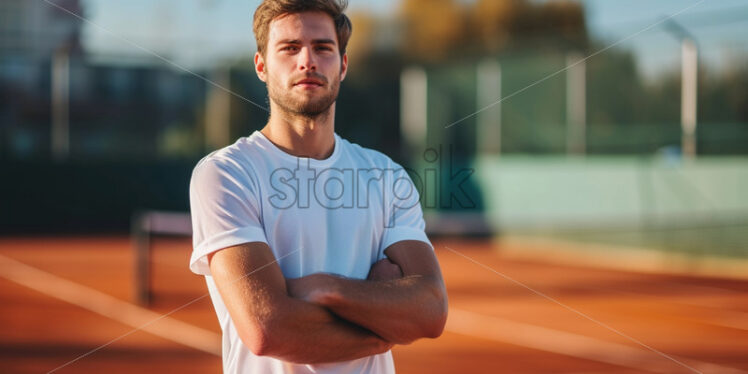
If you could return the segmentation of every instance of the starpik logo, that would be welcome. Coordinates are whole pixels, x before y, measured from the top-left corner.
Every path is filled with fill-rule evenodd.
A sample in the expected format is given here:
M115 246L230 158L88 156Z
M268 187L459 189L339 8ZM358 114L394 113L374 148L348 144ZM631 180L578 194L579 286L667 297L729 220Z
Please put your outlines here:
M296 168L277 168L271 173L269 184L272 190L268 198L270 205L277 209L308 209L316 205L325 209L382 209L385 227L393 227L398 217L421 204L425 208L452 209L455 203L462 209L476 208L474 201L462 187L474 173L474 169L465 167L455 168L451 150L448 158L443 157L442 146L427 148L422 154L423 160L421 169L405 168L393 163L394 168L360 168L338 167L315 168L309 158L297 158Z

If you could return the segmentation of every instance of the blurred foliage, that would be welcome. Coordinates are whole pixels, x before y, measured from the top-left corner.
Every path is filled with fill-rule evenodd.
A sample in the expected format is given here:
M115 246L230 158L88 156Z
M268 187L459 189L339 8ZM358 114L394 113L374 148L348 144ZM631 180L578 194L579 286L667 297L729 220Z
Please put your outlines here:
M608 154L652 153L668 146L680 147L681 138L680 112L681 108L681 75L678 68L655 79L646 78L639 70L632 51L612 49L587 61L587 97L588 149L591 153ZM698 153L707 155L748 154L748 66L743 66L718 74L710 71L709 66L701 64L698 75L697 145ZM594 50L600 49L602 45L594 45Z
M400 13L402 30L401 50L404 56L415 62L436 62L495 53L507 49L525 48L528 41L533 40L537 47L559 49L584 49L587 43L587 37L583 7L578 1L558 1L537 3L524 0L479 0L472 2L462 2L455 0L403 0Z
M125 229L134 208L187 209L187 185L194 162L214 149L205 144L206 104L210 85L194 75L159 62L118 63L112 58L97 62L85 54L72 54L70 78L70 156L62 163L51 158L51 64L49 50L42 48L36 54L10 49L0 50L0 160L11 183L2 184L6 213L0 229L14 230ZM349 69L336 106L336 132L352 142L381 151L408 168L420 162L406 157L418 153L403 148L400 132L400 74L405 66L423 66L428 76L428 145L437 148L457 168L469 165L476 152L477 127L475 113L478 109L476 66L482 59L495 59L501 66L502 78L501 101L501 150L509 154L562 154L566 152L566 76L563 72L569 53L587 56L608 46L588 36L581 1L483 0L401 0L396 17L381 17L367 13L350 14L355 28L348 47ZM680 69L676 64L669 73L646 77L637 65L637 55L619 46L586 60L586 126L587 153L651 155L680 146ZM748 155L748 67L745 56L737 56L734 68L717 73L707 65L701 64L699 74L697 145L699 155ZM215 66L192 70L201 76L211 77L214 69L229 73L230 104L229 125L231 142L265 126L269 112L256 106L268 106L266 88L253 71L252 51L247 50L244 59L215 62ZM36 212L47 212L41 220ZM70 20L64 13L59 20ZM461 124L444 128L459 120Z
M503 97L542 79L542 83L502 101L502 151L509 153L564 153L566 149L566 76L563 72L545 80L565 67L569 52L587 56L607 46L589 37L585 25L583 2L576 1L486 0L402 0L395 17L381 17L371 13L351 13L354 31L348 47L349 71L337 102L336 130L343 136L366 147L381 150L402 163L408 162L400 137L400 74L405 66L422 66L427 70L429 90L429 144L453 142L466 158L474 155L476 134L474 113L477 109L475 67L482 59L494 59L501 64ZM72 159L196 159L212 150L205 143L206 93L209 87L203 80L163 65L132 66L90 62L84 54L71 60L70 130ZM680 71L675 65L670 73L651 78L641 74L634 52L614 47L586 61L588 152L593 153L652 153L665 146L680 144ZM3 54L0 61L0 157L14 159L50 159L50 60ZM738 63L734 69L717 74L704 64L700 66L698 108L699 154L748 154L748 66ZM247 51L244 59L215 65L230 72L231 99L229 120L230 140L247 135L265 125L269 113L244 99L268 106L265 85L256 77L251 57L254 51ZM444 127L467 116L458 127ZM195 72L210 77L212 72L208 69Z
M455 54L460 45L468 35L466 31L466 10L453 0L404 0L402 4L402 13L404 33L402 43L402 51L406 56L417 59L432 60L443 60Z

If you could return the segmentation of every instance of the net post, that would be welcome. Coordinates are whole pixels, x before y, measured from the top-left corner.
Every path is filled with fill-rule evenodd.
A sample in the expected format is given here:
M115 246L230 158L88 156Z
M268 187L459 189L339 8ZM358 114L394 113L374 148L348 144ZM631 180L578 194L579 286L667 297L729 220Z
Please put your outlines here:
M151 293L150 244L150 237L149 218L147 212L137 212L133 215L132 222L132 226L131 237L134 248L135 255L134 268L135 285L134 294L136 303L143 306L149 306L151 299Z

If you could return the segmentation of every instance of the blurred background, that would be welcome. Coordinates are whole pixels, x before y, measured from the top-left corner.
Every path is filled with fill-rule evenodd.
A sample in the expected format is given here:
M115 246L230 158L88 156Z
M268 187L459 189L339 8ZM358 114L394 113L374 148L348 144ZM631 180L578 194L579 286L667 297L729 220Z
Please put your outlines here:
M348 49L350 65L337 105L336 132L352 142L381 151L408 168L420 190L429 233L435 237L469 237L511 251L510 243L524 243L517 252L560 253L559 257L585 259L606 253L673 255L655 263L654 268L668 268L676 257L679 270L724 264L713 272L748 273L742 265L748 253L748 36L748 0L697 1L665 0L604 1L478 0L351 0L348 12L355 28ZM123 237L143 230L188 236L188 186L191 170L201 157L263 127L268 117L265 85L254 75L252 19L258 0L0 0L0 232L9 251L14 237ZM170 213L147 221L151 211Z
M696 251L693 238L677 229L684 225L698 226L698 237L728 238L727 246L708 250L736 253L748 243L730 230L748 217L746 156L748 149L748 50L744 36L748 28L748 4L744 1L710 1L691 4L666 0L654 2L443 0L392 0L373 3L352 1L348 11L356 28L348 50L352 67L339 97L336 131L353 142L385 152L424 179L421 190L432 232L509 232L530 230L593 239L603 238ZM140 210L188 211L187 185L192 167L200 157L264 126L267 119L265 86L254 76L252 57L255 49L250 20L258 1L221 0L108 2L93 0L38 1L2 0L0 11L0 159L4 172L1 233L127 232L133 213ZM439 161L438 183L424 172ZM470 170L451 180L445 162L455 171ZM662 236L679 236L674 243L662 243Z

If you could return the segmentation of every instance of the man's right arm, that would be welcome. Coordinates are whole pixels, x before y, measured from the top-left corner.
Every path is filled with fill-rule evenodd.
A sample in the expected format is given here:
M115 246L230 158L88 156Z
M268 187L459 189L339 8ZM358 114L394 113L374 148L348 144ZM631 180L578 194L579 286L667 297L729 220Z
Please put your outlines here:
M223 300L244 344L256 355L274 357L285 361L304 364L344 361L386 352L393 346L368 330L339 318L323 307L290 297L287 292L286 281L275 258L267 244L262 242L251 242L213 252L208 256L211 273Z

